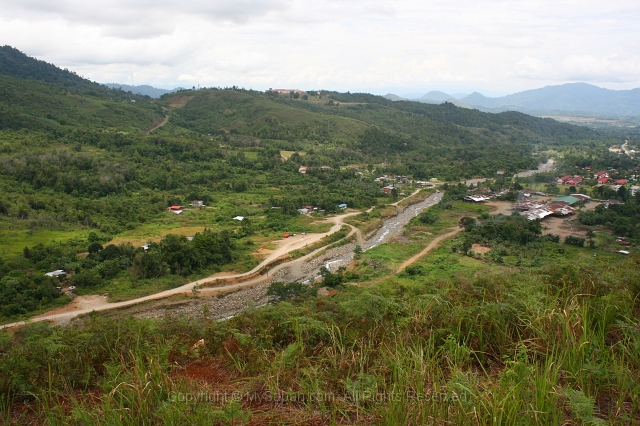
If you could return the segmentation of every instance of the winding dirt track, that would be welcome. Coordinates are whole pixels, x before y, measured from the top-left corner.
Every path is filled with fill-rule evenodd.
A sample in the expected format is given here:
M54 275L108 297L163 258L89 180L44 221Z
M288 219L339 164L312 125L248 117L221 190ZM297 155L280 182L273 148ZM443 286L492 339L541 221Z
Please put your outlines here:
M408 266L417 261L433 249L442 241L455 235L463 230L464 228L457 227L454 231L441 235L437 237L432 241L420 252L404 262L401 265L396 272L398 273L405 269Z
M250 287L267 281L276 273L284 268L294 268L309 260L325 249L325 245L297 259L277 264L278 261L284 260L289 253L319 241L324 237L339 231L345 225L352 229L345 238L349 238L355 234L359 245L363 246L365 241L359 229L349 224L344 223L344 219L362 213L357 211L329 218L324 221L334 224L328 232L321 234L298 235L281 242L280 246L252 270L241 274L225 273L218 274L182 285L182 286L147 296L121 302L109 303L107 297L94 295L77 297L71 304L32 318L29 320L0 325L0 329L22 326L28 322L45 321L64 323L77 316L97 311L103 311L128 307L149 301L161 299L181 294L188 294L196 290L200 294L213 294L232 291L246 287ZM406 262L413 261L430 250L441 240L457 232L440 236L433 241L418 255ZM419 192L418 190L404 199L411 197ZM271 264L275 265L270 269L266 270ZM202 288L206 285L212 286Z
M193 292L195 287L200 294L217 293L222 291L226 292L262 283L270 279L273 274L286 267L290 267L308 260L324 249L324 246L298 259L283 263L273 267L263 274L259 274L264 268L284 257L294 250L300 249L340 230L344 224L352 228L346 238L356 233L360 242L362 236L356 228L343 222L345 218L359 214L362 212L352 212L342 215L333 217L325 220L335 224L327 233L292 237L249 272L238 274L218 274L182 285L182 286L151 295L117 303L109 303L104 296L79 296L69 305L32 318L30 322L39 321L66 322L75 317L95 311L101 311L122 308L153 300L161 299L180 294ZM2 325L0 325L0 329L24 325L28 321L21 321ZM214 287L204 288L200 287L211 283Z
M153 126L149 129L146 132L147 135L154 131L155 130L163 126L167 123L169 119L169 115L166 115L163 119L162 121L161 121L157 124Z

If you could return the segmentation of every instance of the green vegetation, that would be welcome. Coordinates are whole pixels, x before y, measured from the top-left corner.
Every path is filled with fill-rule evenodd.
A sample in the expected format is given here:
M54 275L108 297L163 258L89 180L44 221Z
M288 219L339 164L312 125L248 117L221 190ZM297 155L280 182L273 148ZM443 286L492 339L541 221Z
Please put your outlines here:
M366 289L344 287L334 298L313 297L247 312L225 322L173 320L159 321L88 318L81 328L57 328L42 323L26 327L10 337L4 333L0 342L4 418L20 423L31 417L50 423L145 424L149 422L184 424L202 421L241 424L249 422L280 424L288 422L351 423L416 424L435 420L455 423L554 424L568 422L599 423L604 417L614 423L631 424L640 414L639 385L635 379L640 372L637 329L638 259L625 259L617 263L599 262L590 266L552 265L528 272L482 272L476 276L433 279L426 275L403 276ZM303 289L286 288L276 292L283 298L298 297ZM9 412L10 401L26 401L27 410ZM204 347L188 349L202 337Z
M412 219L394 242L355 252L353 264L334 273L322 269L323 284L275 283L267 290L274 303L216 322L205 309L197 320L173 317L149 320L91 314L65 328L38 322L0 335L0 420L10 424L415 424L633 424L640 415L640 335L638 328L640 289L640 257L610 253L615 239L607 228L637 244L639 236L640 203L622 189L611 196L625 203L579 213L580 223L596 230L585 237L542 235L542 225L517 215L490 215L492 207L462 203L468 187L451 183L475 176L493 177L498 168L509 174L532 167L554 153L564 173L589 167L616 167L628 175L638 166L634 160L602 151L617 137L518 113L489 114L443 105L394 102L372 95L329 92L281 95L230 88L183 91L154 100L106 88L5 47L0 50L0 320L8 322L66 304L71 298L58 289L73 286L77 295L108 293L112 300L122 300L167 289L224 270L247 271L258 265L258 249L270 248L287 233L326 232L332 224L322 220L345 202L350 209L371 210L347 220L366 235L399 210L389 200L418 188L411 180L445 179L443 201ZM494 189L511 188L502 199L514 200L523 184L561 192L572 189L552 185L555 175L541 174L515 183L491 184ZM290 255L297 257L323 246L346 244L350 226ZM389 180L399 185L391 198L380 190ZM46 271L66 270L66 278L48 277ZM609 189L595 186L590 192L609 197ZM301 206L314 206L313 214L298 214ZM147 134L167 114L168 123ZM430 243L430 254L417 258Z
M638 192L635 198L628 198L627 201L621 204L610 204L607 209L602 205L597 206L594 210L581 212L579 216L580 223L591 226L596 225L604 225L612 230L618 236L630 238L633 242L640 242L640 192Z

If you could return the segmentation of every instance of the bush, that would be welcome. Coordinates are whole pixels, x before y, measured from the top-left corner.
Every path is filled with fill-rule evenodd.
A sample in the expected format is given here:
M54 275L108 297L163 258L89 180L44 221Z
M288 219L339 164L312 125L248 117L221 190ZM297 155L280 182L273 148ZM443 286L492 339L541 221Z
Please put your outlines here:
M285 284L281 282L276 282L270 285L267 291L267 295L273 297L273 302L276 303L282 301L294 299L302 297L306 294L310 292L311 288L310 287L298 282L294 282L289 284Z
M583 238L572 236L567 236L565 239L564 243L566 244L575 246L580 247L584 247L584 245L586 240Z

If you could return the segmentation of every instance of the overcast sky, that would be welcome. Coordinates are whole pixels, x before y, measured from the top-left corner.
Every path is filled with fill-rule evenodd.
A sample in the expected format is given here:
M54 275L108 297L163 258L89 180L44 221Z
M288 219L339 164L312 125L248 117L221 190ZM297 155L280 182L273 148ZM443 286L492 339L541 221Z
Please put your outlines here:
M0 0L0 44L12 45L27 54L70 69L93 81L152 85L166 88L199 86L238 86L257 89L287 88L365 91L382 94L392 91L398 94L439 90L451 93L477 90L488 95L506 94L553 84L582 81L613 89L640 88L640 1L636 0L383 0L187 0Z

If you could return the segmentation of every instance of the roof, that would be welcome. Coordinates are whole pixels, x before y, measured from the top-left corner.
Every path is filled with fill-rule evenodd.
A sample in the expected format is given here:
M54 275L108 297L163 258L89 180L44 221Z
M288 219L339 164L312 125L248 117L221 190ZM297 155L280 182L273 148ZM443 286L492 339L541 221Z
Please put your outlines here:
M468 196L464 197L464 200L469 201L477 202L481 202L489 200L490 198L484 195L470 195L472 196Z
M237 216L232 219L234 220L243 221L244 219L244 217L242 216Z
M595 176L602 176L600 175L608 174L608 172L606 171L602 171L595 173Z
M64 275L67 273L63 270L57 270L53 271L50 272L46 273L45 272L45 276L53 277L58 276Z
M572 196L564 196L562 197L557 198L552 202L566 202L570 204L571 205L581 201L580 199Z
M592 198L588 196L583 194L570 194L571 196L582 200L587 201L591 199Z

